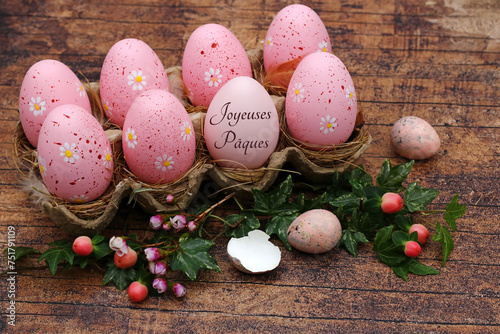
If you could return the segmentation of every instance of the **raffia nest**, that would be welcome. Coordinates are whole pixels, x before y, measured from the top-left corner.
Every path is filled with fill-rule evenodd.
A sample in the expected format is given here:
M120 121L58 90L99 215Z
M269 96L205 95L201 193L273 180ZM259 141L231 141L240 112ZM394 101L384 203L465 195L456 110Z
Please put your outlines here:
M115 164L114 177L106 192L98 199L88 203L76 204L64 201L49 194L43 183L38 167L36 150L28 141L19 122L13 137L13 154L26 188L37 201L43 212L65 230L74 235L92 234L105 228L114 218L121 202L125 199L138 204L149 214L169 213L188 206L199 192L202 182L207 180L215 184L218 189L234 192L244 198L250 195L252 189L267 190L274 182L286 163L292 164L293 169L286 172L299 173L311 182L323 182L331 178L333 174L349 169L352 164L370 145L371 137L363 126L363 115L359 111L355 129L350 139L345 144L328 147L313 147L309 144L299 142L291 136L286 126L285 105L286 86L296 65L290 64L281 69L286 73L271 73L275 77L284 78L282 82L269 80L269 74L264 73L262 57L262 50L251 50L247 53L251 62L254 78L262 84L270 94L278 112L281 130L277 147L264 166L258 169L234 168L226 168L218 166L208 153L203 136L203 126L207 108L193 106L186 93L186 89L182 81L182 70L178 65L167 69L171 91L183 104L190 116L196 134L197 150L195 161L190 170L177 180L164 184L148 184L140 181L128 169L123 156L121 144L122 130L110 123L105 116L100 99L98 83L83 83L91 101L93 113L103 127L112 146ZM166 204L165 196L172 193L177 199L177 205Z

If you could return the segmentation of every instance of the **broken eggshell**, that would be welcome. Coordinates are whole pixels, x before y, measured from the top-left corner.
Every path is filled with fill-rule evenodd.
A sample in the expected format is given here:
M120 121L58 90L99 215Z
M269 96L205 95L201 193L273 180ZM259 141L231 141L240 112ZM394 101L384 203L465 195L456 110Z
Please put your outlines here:
M238 269L246 273L255 274L264 273L273 270L279 265L281 258L281 252L279 248L269 241L270 236L261 230L254 230L249 232L247 236L239 238L231 238L227 246L227 250L231 263Z

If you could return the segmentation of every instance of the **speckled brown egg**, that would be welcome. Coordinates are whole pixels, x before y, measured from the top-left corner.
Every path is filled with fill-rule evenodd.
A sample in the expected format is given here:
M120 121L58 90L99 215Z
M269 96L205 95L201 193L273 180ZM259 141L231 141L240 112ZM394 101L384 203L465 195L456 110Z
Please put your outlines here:
M314 254L327 252L335 247L341 238L342 230L340 222L336 216L331 212L323 209L316 209L305 212L295 219L290 226L287 232L289 243L295 248L304 252Z
M400 155L409 159L421 160L429 158L436 154L440 147L440 140L439 136L433 127L426 121L418 117L412 116L408 116L397 121L392 128L391 133L391 142L396 152Z

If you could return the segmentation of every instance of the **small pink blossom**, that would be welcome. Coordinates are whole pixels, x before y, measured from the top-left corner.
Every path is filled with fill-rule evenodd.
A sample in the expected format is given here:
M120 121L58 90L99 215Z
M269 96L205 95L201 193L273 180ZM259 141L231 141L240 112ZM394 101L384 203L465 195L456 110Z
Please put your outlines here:
M150 248L152 247L144 249L144 252L148 261L153 262L160 260L162 254L161 253L160 249L156 248Z
M187 226L188 230L192 232L196 230L197 226L195 222L193 221L189 221L187 224Z
M179 298L183 297L186 293L186 289L184 286L179 283L175 283L173 286L173 292L175 296Z
M162 219L161 215L156 215L151 217L149 223L150 227L154 230L158 230L162 227L163 221L163 217Z
M109 242L109 246L112 250L116 252L119 257L121 257L125 254L128 254L128 247L126 241L120 237L117 237L113 236L110 240Z
M167 267L165 263L161 261L158 261L154 262L150 262L149 265L149 269L152 274L159 276L163 276L165 275L167 271Z
M168 231L171 229L171 225L170 221L166 221L168 222L163 223L162 228L163 230Z
M152 287L156 289L158 292L159 293L164 293L167 289L167 283L165 279L161 278L155 278L152 284Z
M173 203L174 201L174 196L171 194L170 194L166 196L166 202L169 203Z
M179 230L185 227L186 225L186 220L185 216L181 215L177 215L175 216L170 218L170 220L171 224L174 229Z

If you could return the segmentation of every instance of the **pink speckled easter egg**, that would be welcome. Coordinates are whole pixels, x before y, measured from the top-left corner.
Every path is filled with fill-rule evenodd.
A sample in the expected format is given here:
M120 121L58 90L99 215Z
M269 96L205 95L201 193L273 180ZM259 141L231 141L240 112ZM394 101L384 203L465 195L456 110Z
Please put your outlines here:
M291 78L286 97L286 115L287 125L292 136L299 141L316 145L335 145L343 143L348 140L354 128L357 114L357 100L353 82L347 69L340 59L330 53L314 53L307 56L302 60Z
M91 113L91 108L88 96L81 82L73 71L60 61L49 59L36 62L26 73L21 86L19 101L19 108L22 127L25 134L30 143L35 147L37 147L39 133L43 123L49 113L57 107L66 104L73 104L81 106L86 112Z
M74 105L65 105L55 108L47 117L40 131L38 146L38 160L40 173L49 193L69 202L80 203L91 201L101 196L109 186L113 175L113 159L111 147L104 130L97 120L82 107Z
M204 125L204 135L206 144L210 154L217 164L224 167L230 167L254 169L261 167L275 150L278 140L280 131L277 111L272 99L265 89L255 79L247 77L237 77L228 82L225 86L221 88L212 101L206 115Z
M188 89L189 93L194 105L208 106L219 89L227 82L234 77L243 76L253 77L250 62L244 48L234 34L224 27L217 24L206 24L196 29L189 38L184 51L182 63L182 75L184 83Z
M179 100L172 93L157 89L144 92L134 101L128 112L123 126L122 145L126 162L131 171L139 180L151 184L161 184L176 180L191 168L195 160L196 144L194 128L187 112Z
M266 72L277 66L302 56L315 52L331 52L332 47L328 33L324 24L315 11L304 5L296 4L285 7L276 15L268 29L264 43L263 52L264 65Z
M434 128L426 121L416 116L408 116L400 119L394 124L391 130L391 142L396 152L402 156L410 159L421 160L430 158L438 152L441 142L438 134Z
M168 79L163 64L152 48L143 41L136 39L125 39L114 44L107 54L102 67L100 78L100 91L101 99L106 115L111 122L121 127L125 119L126 114L135 98L145 91L151 89L163 89L167 91L170 89Z

